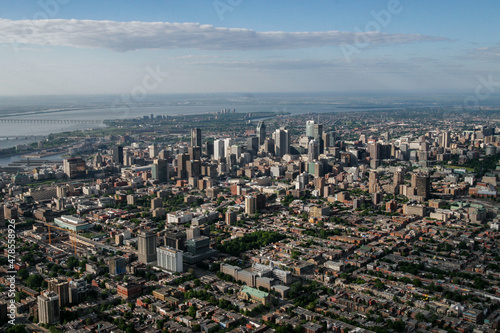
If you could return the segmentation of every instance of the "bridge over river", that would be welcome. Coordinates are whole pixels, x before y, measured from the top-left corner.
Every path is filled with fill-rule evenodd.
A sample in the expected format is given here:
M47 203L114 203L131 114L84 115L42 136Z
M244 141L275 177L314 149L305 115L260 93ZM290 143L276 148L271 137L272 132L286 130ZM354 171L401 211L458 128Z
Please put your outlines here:
M45 123L58 124L102 124L104 120L99 120L89 119L85 120L71 119L36 119L14 118L0 118L0 123L23 123L38 124L36 123L43 124Z

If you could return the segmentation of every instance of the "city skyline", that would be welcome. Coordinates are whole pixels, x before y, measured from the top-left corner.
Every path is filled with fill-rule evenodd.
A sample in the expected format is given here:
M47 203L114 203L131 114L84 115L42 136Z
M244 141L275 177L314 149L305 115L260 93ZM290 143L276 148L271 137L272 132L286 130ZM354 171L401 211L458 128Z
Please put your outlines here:
M500 6L496 1L484 1L480 7L469 1L456 1L453 6L441 1L374 1L367 3L356 1L345 3L338 1L289 2L203 1L184 2L174 1L129 2L119 7L110 1L69 2L52 0L44 2L12 3L0 7L0 55L2 62L1 95L121 94L135 92L144 94L254 92L450 92L473 93L478 86L483 86L490 93L498 93L498 59L500 38L494 16Z

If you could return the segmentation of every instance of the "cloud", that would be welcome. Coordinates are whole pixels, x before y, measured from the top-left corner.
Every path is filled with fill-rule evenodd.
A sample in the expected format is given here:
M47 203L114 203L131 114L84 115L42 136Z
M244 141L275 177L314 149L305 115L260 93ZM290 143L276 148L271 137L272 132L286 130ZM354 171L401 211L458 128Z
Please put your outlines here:
M80 48L103 48L118 51L126 51L142 49L187 49L210 50L265 50L292 49L355 44L357 40L366 41L371 45L401 44L430 41L449 41L447 38L414 34L394 34L375 32L360 33L336 31L312 32L292 32L272 31L260 32L250 29L228 28L215 27L211 25L202 25L198 23L140 22L135 21L129 22L54 19L44 20L16 20L0 19L0 43L64 46Z
M496 62L500 60L500 43L498 43L494 46L488 47L477 48L470 50L464 55L458 57L458 58L463 59L475 60L496 61Z

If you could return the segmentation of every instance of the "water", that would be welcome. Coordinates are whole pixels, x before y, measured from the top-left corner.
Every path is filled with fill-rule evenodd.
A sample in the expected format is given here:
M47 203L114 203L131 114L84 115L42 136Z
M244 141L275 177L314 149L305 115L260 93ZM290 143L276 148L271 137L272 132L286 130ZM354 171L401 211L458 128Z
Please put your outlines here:
M48 96L26 97L0 97L0 117L12 119L71 120L90 120L129 119L152 115L167 115L171 116L213 113L223 108L235 109L238 113L261 112L287 112L293 115L311 113L323 113L343 111L367 111L385 109L400 109L404 107L435 106L434 107L455 105L457 100L463 100L463 96L361 96L337 96L330 94L284 94L192 94L170 95L152 95L140 103L124 102L120 96ZM40 139L29 139L25 136L45 136L49 134L102 127L102 124L56 123L6 123L0 122L0 149L37 141ZM5 136L19 138L6 140Z

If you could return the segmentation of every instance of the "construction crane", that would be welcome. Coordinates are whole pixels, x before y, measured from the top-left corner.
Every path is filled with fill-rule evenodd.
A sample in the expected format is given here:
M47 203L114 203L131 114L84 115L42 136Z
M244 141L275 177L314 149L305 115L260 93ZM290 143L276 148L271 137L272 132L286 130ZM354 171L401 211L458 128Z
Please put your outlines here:
M51 228L53 228L71 233L71 234L76 235L76 231L70 230L71 229L66 229L56 226L48 224L49 223L39 222L48 227L49 243L51 245L52 245ZM76 237L69 237L71 244L72 248L73 246L74 253L76 256L77 252ZM53 240L57 240L61 238L59 237L57 238Z

